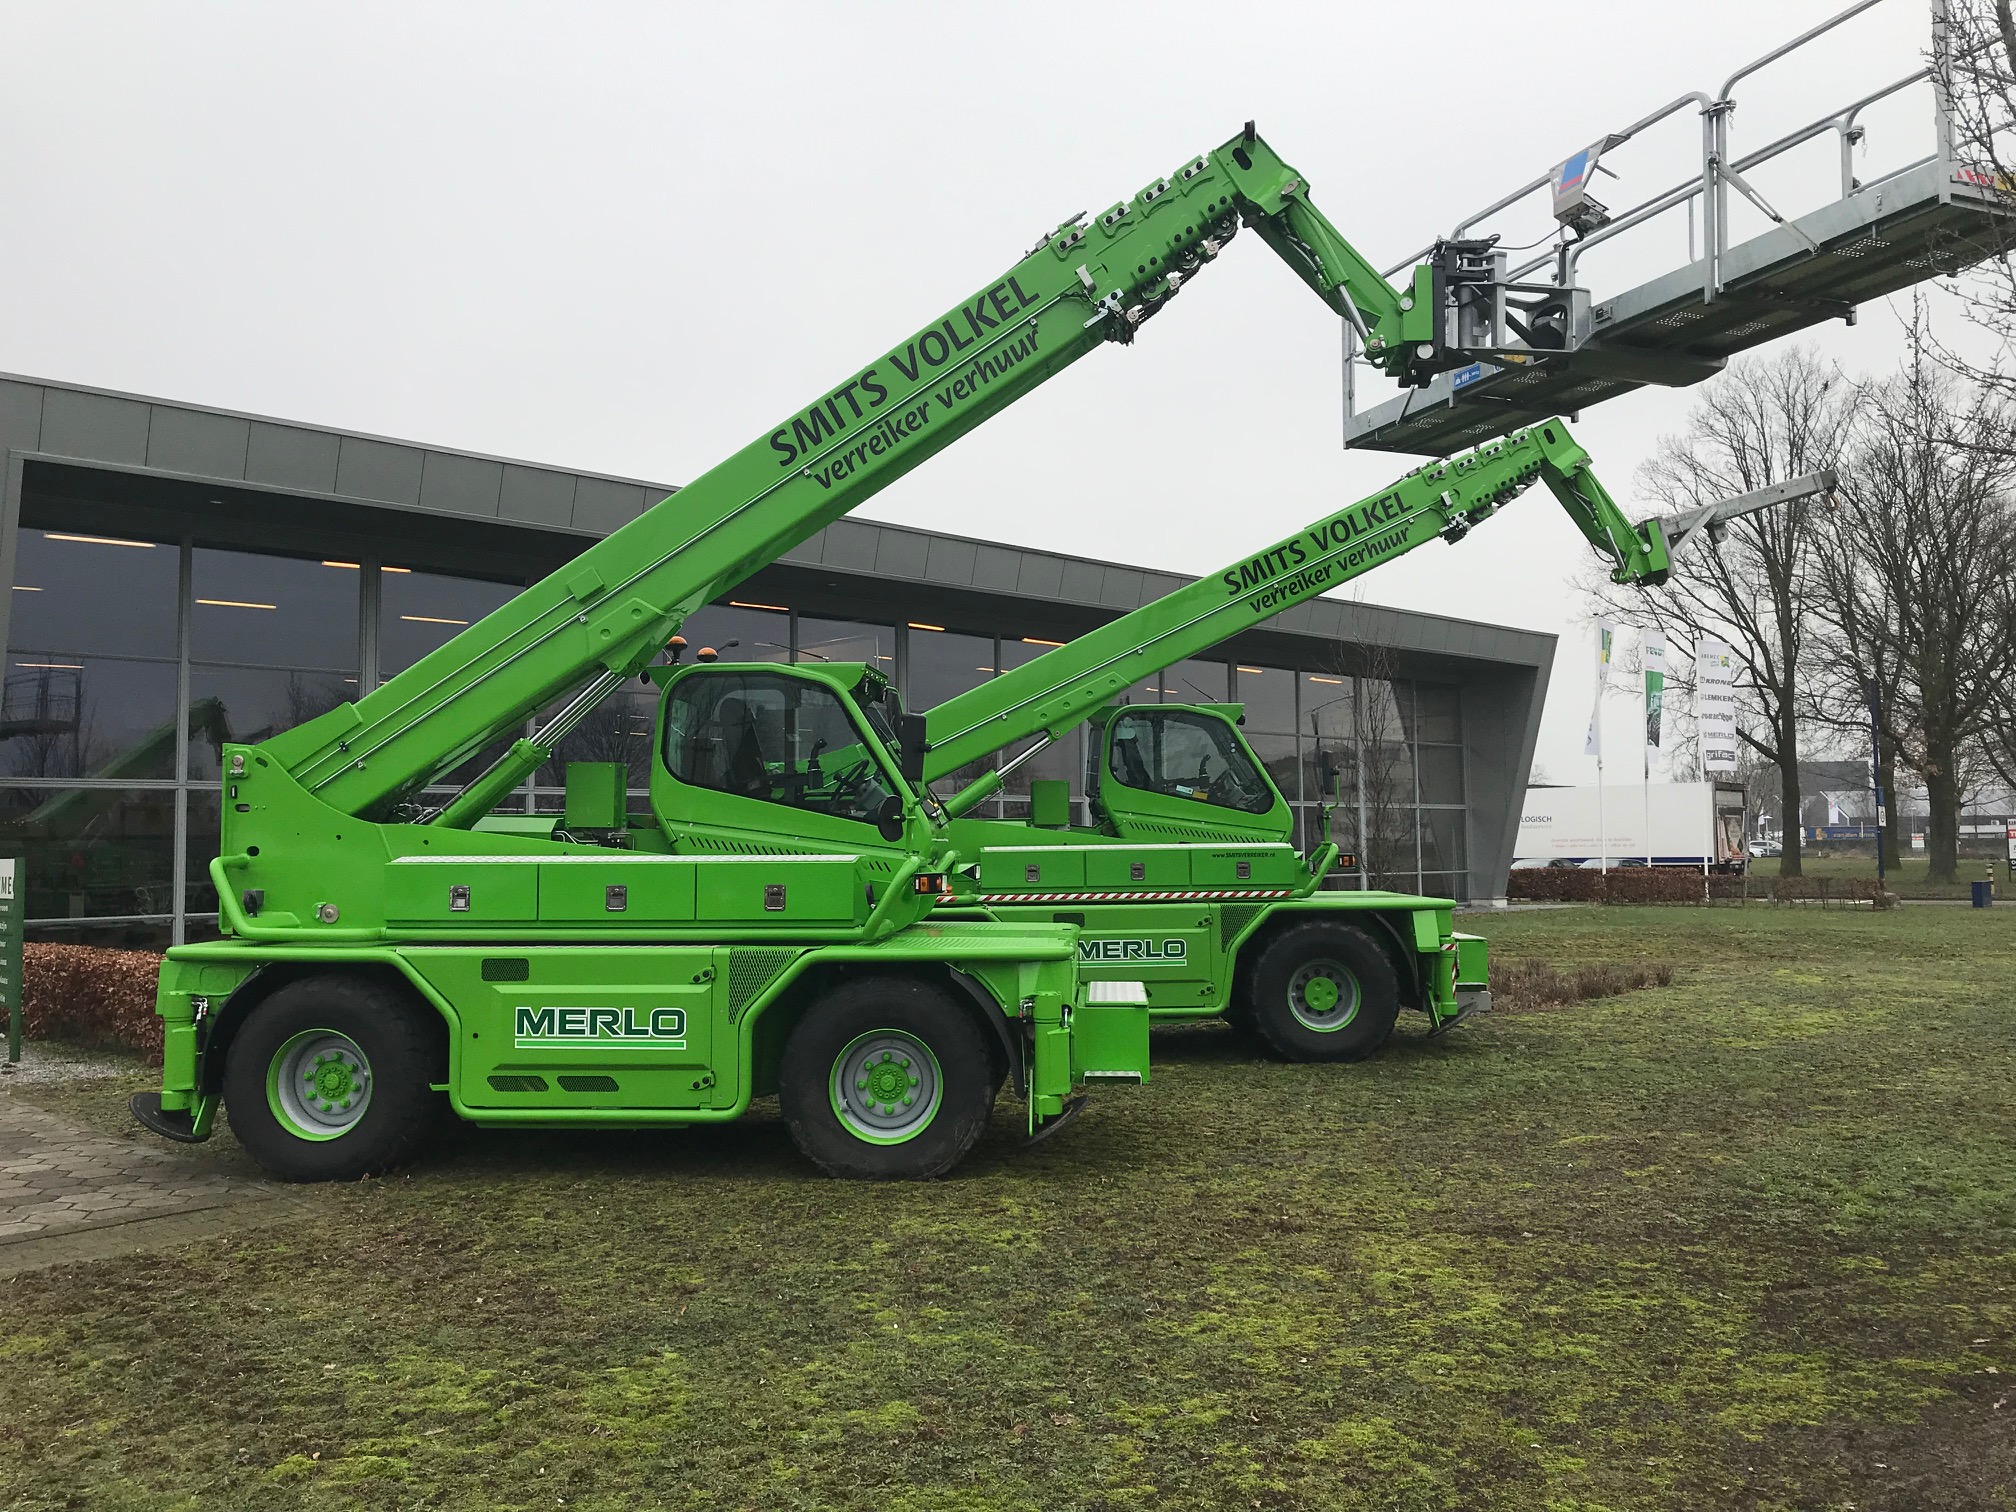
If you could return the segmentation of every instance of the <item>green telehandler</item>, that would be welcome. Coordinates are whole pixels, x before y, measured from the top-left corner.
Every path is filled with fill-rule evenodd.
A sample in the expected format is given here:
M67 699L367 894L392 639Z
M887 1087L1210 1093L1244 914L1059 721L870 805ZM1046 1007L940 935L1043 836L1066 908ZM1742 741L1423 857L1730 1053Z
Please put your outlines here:
M1251 128L1096 216L1066 220L996 281L359 701L259 743L225 745L221 853L211 864L224 940L172 949L158 987L165 1037L162 1091L133 1100L140 1123L173 1140L206 1139L223 1104L235 1135L268 1170L293 1180L352 1178L410 1158L446 1113L483 1125L650 1128L731 1119L773 1092L799 1148L829 1173L858 1177L933 1177L970 1149L1004 1084L1025 1096L1031 1136L1062 1127L1096 1078L1147 1078L1147 1008L1139 980L1080 980L1076 926L1052 921L933 917L944 898L978 902L946 813L920 778L922 739L873 668L833 663L749 671L656 665L684 618L1102 343L1126 343L1249 226L1376 349L1390 372L1413 384L1463 364L1451 289L1425 268L1403 294L1381 279L1309 202L1305 182ZM628 813L620 767L570 762L564 820L545 826L492 813L602 700L638 676L659 685L667 719L646 815ZM771 838L722 842L720 830L767 829Z
M1067 923L1078 927L1079 969L1088 979L1142 981L1154 1018L1226 1016L1284 1059L1361 1060L1383 1044L1403 1006L1421 1010L1439 1034L1488 1001L1483 940L1453 931L1453 900L1382 891L1326 889L1343 857L1325 833L1305 855L1292 844L1293 810L1241 732L1238 706L1119 703L1131 686L1436 539L1454 543L1536 482L1545 483L1620 583L1653 586L1666 581L1675 553L1739 515L1807 498L1833 485L1820 473L1665 519L1630 522L1594 475L1587 453L1555 419L1421 468L1386 489L927 711L914 775L927 785L1020 744L1020 749L944 801L956 847L970 861L978 896L946 895L937 917ZM966 817L1003 788L1006 776L1081 723L1090 726L1087 790L1092 824L1073 827L1067 781L1032 782L1027 821ZM783 842L772 808L730 812L710 803L681 812L689 842L727 846ZM741 687L764 674L723 666L704 674L716 688ZM666 783L673 803L689 776L675 757Z

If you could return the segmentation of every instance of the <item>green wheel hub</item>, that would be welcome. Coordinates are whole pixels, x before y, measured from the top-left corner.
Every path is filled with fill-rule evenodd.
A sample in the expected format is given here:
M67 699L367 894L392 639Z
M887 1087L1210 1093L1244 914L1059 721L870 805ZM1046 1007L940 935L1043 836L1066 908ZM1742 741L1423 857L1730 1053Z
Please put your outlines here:
M289 1039L276 1051L268 1067L267 1086L269 1108L285 1130L299 1138L320 1141L339 1138L360 1122L368 1107L373 1086L370 1065L361 1048L347 1036L333 1030L317 1029L302 1032Z
M854 1037L835 1057L829 1088L833 1112L848 1132L868 1143L888 1145L906 1142L922 1133L934 1121L942 1100L943 1076L935 1056L923 1040L900 1030L880 1029Z
M1287 991L1289 1009L1296 1021L1306 1028L1321 1033L1335 1032L1354 1022L1362 1002L1362 992L1355 974L1336 960L1318 957L1305 963L1290 980Z

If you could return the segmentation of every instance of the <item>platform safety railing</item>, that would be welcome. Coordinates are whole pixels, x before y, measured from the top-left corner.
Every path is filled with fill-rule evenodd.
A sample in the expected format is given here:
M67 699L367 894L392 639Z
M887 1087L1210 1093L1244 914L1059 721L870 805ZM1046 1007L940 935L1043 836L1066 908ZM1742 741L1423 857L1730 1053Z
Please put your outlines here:
M1951 194L1953 150L1952 105L1946 85L1952 63L1949 0L1930 0L1931 62L1736 159L1730 157L1730 121L1737 105L1735 86L1887 0L1860 0L1734 71L1715 94L1690 91L1603 139L1603 152L1610 152L1692 106L1701 116L1699 171L1664 190L1611 216L1602 226L1574 239L1563 229L1547 251L1507 270L1504 281L1515 285L1551 266L1553 284L1573 287L1584 253L1683 206L1687 210L1687 262L1701 264L1702 303L1712 303L1723 293L1722 268L1730 247L1730 194L1733 190L1775 223L1801 234L1794 220L1779 213L1746 177L1753 169L1832 131L1838 139L1841 199L1864 193L1932 161L1943 165L1937 176L1942 197ZM1854 172L1854 152L1867 144L1867 129L1859 119L1868 108L1926 80L1932 83L1935 150L1864 182ZM1455 224L1448 239L1461 239L1495 216L1551 188L1551 169ZM1363 356L1355 333L1346 322L1344 402L1347 422L1356 412L1356 383ZM1382 270L1390 280L1431 256L1436 243L1429 243Z

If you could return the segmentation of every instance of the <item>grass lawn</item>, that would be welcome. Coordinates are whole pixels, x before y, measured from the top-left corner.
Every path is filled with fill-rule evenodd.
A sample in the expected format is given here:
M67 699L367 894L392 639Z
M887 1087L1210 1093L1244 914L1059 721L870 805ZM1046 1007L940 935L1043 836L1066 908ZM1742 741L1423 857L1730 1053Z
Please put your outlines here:
M1672 963L1675 985L1554 1010L1498 1014L1432 1042L1411 1025L1373 1064L1325 1069L1256 1062L1216 1025L1158 1032L1155 1084L1107 1092L1056 1142L1022 1151L1009 1113L953 1181L909 1188L834 1184L808 1174L773 1114L717 1130L651 1137L469 1134L409 1175L317 1192L315 1217L181 1251L35 1273L10 1282L0 1343L0 1504L20 1509L675 1508L973 1508L1856 1509L2016 1508L2016 1037L2011 1034L2016 918L2004 910L1633 909L1559 909L1475 920L1502 956ZM16 1092L111 1128L125 1089L99 1083ZM227 1137L200 1158L241 1162Z
M1886 869L1885 883L1888 889L1907 899L1968 899L1970 882L1986 877L1987 856L1961 856L1954 883L1934 883L1927 880L1928 863L1921 855L1906 853L1899 866ZM1810 850L1802 856L1802 874L1809 877L1876 879L1874 850L1862 853L1813 854ZM1780 858L1754 858L1749 866L1753 878L1774 880L1779 874ZM2016 888L2010 884L2007 866L1998 861L1994 867L1998 900L2016 901Z

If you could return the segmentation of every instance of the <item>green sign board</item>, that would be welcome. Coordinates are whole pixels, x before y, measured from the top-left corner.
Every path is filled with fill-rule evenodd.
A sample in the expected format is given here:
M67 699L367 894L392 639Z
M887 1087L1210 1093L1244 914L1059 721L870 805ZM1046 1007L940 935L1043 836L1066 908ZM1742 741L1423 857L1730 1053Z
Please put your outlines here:
M7 1018L7 1062L19 1063L22 1042L23 986L22 965L25 901L25 889L21 879L22 862L14 858L0 858L0 1002L4 1002Z

